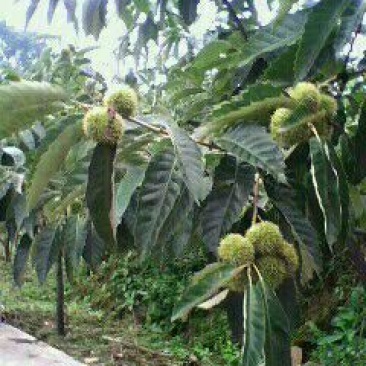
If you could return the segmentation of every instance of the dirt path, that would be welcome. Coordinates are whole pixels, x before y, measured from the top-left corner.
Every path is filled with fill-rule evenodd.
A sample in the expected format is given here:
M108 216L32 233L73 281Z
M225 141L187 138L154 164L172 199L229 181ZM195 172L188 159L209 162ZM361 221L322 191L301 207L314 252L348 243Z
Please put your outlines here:
M84 365L74 360L62 352L50 346L43 342L39 341L35 338L7 324L0 323L0 366L71 366L81 366Z

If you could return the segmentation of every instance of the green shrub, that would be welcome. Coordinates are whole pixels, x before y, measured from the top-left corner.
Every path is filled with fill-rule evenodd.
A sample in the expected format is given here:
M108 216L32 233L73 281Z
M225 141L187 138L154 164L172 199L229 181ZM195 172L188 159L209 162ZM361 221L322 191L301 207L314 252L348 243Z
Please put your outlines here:
M142 320L145 325L152 325L167 328L172 327L170 319L174 305L186 286L190 277L205 264L204 256L189 257L161 265L151 262L141 264L133 252L121 258L112 257L102 265L98 272L85 279L81 278L76 291L86 297L92 306L112 311L116 316L122 316L126 312L132 312Z
M330 332L324 332L314 325L311 326L315 337L316 349L311 356L313 360L320 363L324 366L339 365L350 366L366 366L366 294L365 289L361 286L357 286L351 291L345 304L338 308L338 312L332 319Z

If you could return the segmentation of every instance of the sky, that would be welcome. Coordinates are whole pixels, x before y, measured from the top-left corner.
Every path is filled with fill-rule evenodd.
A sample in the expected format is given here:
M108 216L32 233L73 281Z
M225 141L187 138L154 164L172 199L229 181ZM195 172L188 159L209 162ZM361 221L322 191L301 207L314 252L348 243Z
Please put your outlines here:
M122 21L118 17L114 9L114 1L109 2L110 11L107 14L107 21L108 27L103 30L98 41L91 36L86 37L81 30L77 35L72 24L66 22L66 12L61 1L55 12L54 20L51 25L47 25L47 10L49 0L41 0L40 4L27 29L30 31L61 36L61 40L56 44L61 48L71 44L75 45L82 48L96 45L100 47L88 56L92 59L93 66L96 70L101 72L107 80L112 80L112 78L117 72L117 63L113 55L113 51L118 47L118 40L126 31ZM5 20L8 25L13 27L18 30L23 31L25 23L26 5L30 2L23 0L15 2L12 0L4 0L0 2L0 21ZM213 11L206 11L213 8L209 4L210 0L201 0L199 11L200 20L192 25L191 29L198 37L204 33L207 28L211 27L214 23L214 15ZM258 10L259 20L262 24L266 24L273 18L274 14L268 8L266 0L255 0L256 6ZM366 37L359 37L355 45L355 54L361 56L363 51L366 50ZM81 10L82 1L79 0L77 10L78 18L81 19ZM127 64L125 73L129 67Z

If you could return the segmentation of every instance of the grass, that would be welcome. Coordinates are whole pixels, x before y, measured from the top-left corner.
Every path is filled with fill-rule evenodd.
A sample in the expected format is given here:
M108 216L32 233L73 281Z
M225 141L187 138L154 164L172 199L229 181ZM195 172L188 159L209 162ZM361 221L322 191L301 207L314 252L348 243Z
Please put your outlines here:
M206 336L209 328L214 329L214 324L208 324L205 329L199 322L194 326L202 328L199 335L188 341L183 334L172 335L158 328L146 327L137 320L132 313L126 313L121 320L116 318L114 314L100 309L93 309L90 304L89 299L83 299L75 295L75 290L71 291L69 285L66 286L67 318L68 335L63 338L56 334L54 317L55 309L55 282L54 275L50 274L45 285L41 286L37 283L35 274L31 271L27 273L24 285L21 289L15 287L13 283L10 265L0 261L0 302L5 308L4 314L7 322L29 333L81 361L98 366L122 365L137 366L149 365L174 366L195 365L204 366L237 365L237 349L229 343L219 349L209 346ZM218 338L222 329L217 329L209 336ZM211 344L216 340L210 340Z

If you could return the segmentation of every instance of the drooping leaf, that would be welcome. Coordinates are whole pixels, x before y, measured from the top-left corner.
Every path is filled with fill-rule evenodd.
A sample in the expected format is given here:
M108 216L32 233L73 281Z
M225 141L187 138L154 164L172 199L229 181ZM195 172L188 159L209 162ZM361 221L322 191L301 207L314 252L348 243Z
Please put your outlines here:
M10 220L14 220L17 230L19 230L20 229L22 225L24 220L27 216L26 198L24 194L20 194L19 192L14 192L9 206L6 213L6 217L7 221Z
M171 211L164 223L159 233L153 255L156 258L164 259L174 257L181 255L185 247L188 243L192 233L194 205L194 200L187 187L182 185L181 186L179 197L177 198Z
M30 238L28 234L24 234L21 238L16 250L16 254L14 259L13 270L13 275L16 285L20 287L23 283L24 276L26 269L32 243L32 239Z
M298 2L298 0L279 0L279 6L275 22L276 20L277 24L280 24L285 17L289 12L294 4Z
M85 223L82 219L81 221L78 216L74 215L67 218L64 228L63 234L64 246L64 257L66 272L68 278L71 283L74 279L74 273L77 273L79 264L84 248L86 240L86 232Z
M200 69L210 69L216 66L220 60L220 56L223 62L225 61L224 55L231 51L236 49L232 43L228 41L222 40L217 40L211 42L204 47L197 55L193 62L193 67ZM203 90L196 88L199 90Z
M161 228L172 209L180 191L181 176L177 170L177 161L174 153L172 149L168 149L161 152L154 156L150 162L146 171L144 180L141 187L138 198L134 235L135 241L141 248L143 254L149 252L154 246Z
M59 170L62 166L72 146L76 144L80 139L82 135L82 130L80 124L77 123L66 128L49 146L47 151L42 156L34 172L27 195L27 206L29 211L35 208L41 195L51 179Z
M222 291L208 300L198 305L197 308L207 310L211 309L216 306L223 302L227 297L229 293L229 291L230 290L226 289Z
M201 151L197 144L196 144L184 130L175 125L167 125L168 131L175 149L176 155L182 171L185 184L186 184L197 203L199 203L206 196L205 187L202 183L204 179L204 172L203 159Z
M83 24L83 28L86 35L93 35L95 39L98 39L101 31L106 25L106 18L107 6L108 0L86 0L83 4L83 15L82 19Z
M56 227L49 225L36 235L33 246L33 250L32 254L33 258L33 262L37 273L38 279L41 284L44 283L49 272L56 260L61 249L62 245L62 238L60 238L60 232Z
M358 125L356 133L353 140L354 142L354 155L356 159L357 170L355 180L356 184L362 181L366 176L366 146L365 142L366 128L366 101L362 103L358 120Z
M350 196L348 183L346 174L339 158L332 144L327 144L329 160L332 165L337 177L337 186L339 195L341 214L341 230L339 240L345 245L347 238L349 235L349 214Z
M301 80L305 78L319 55L333 29L337 24L349 0L339 0L335 2L332 0L323 0L313 8L308 18L303 36L300 43L295 64L295 72L296 80Z
M51 23L53 19L55 12L56 9L59 2L59 0L49 0L49 5L48 9L47 16L48 23Z
M26 16L26 28L28 27L29 23L33 16L40 2L40 0L31 0L29 5L27 9Z
M60 103L66 100L67 96L61 88L44 82L39 82L21 81L11 83L7 85L0 85L0 113L1 117L0 132L0 138L6 137L13 133L21 130L36 122L36 119L42 118L46 115L60 109Z
M334 41L334 48L336 52L341 52L344 46L350 42L352 37L353 32L357 29L357 27L362 21L363 16L366 11L366 5L365 1L361 0L354 0L349 2L345 10L341 17L341 23L340 28Z
M18 168L24 165L26 161L25 155L23 151L18 148L10 146L6 147L3 147L2 149L1 164L5 166L13 166L16 168Z
M129 204L132 196L136 189L142 182L144 178L145 172L145 168L136 166L132 166L128 168L126 173L118 185L116 197L116 222L120 223L121 219Z
M242 266L238 268L230 264L217 262L207 266L193 277L190 285L186 289L178 303L173 311L172 320L173 321L186 318L192 309L213 295L231 279L243 270Z
M290 327L288 318L281 305L281 304L273 290L269 288L264 282L261 276L258 284L261 288L264 301L266 329L266 335L265 354L266 364L273 366L292 366L291 355L291 340Z
M228 152L236 157L239 161L243 161L262 169L275 177L281 181L285 181L284 174L284 157L277 145L272 139L268 132L264 128L257 126L238 126L225 134L217 140L217 144Z
M263 363L264 359L264 349L266 338L266 329L265 325L266 317L262 287L258 284L254 285L250 273L248 271L248 284L244 293L243 312L243 352L241 365L246 366L257 366Z
M341 230L342 222L342 214L340 197L339 192L337 172L334 168L329 157L329 146L317 138L312 138L310 142L311 168L311 175L317 198L320 207L323 213L324 221L324 230L330 250L337 240Z
M67 21L70 23L74 23L74 26L77 32L78 32L79 27L78 25L78 21L76 15L76 7L77 5L76 0L63 0L67 13Z
M289 47L286 51L271 62L269 66L266 70L264 74L264 79L272 82L275 84L288 85L292 85L294 80L294 66L297 50L297 45L292 45L294 46Z
M179 12L182 17L184 21L188 26L190 25L196 20L197 16L197 9L199 2L199 0L179 0L178 2L178 6Z
M306 282L313 277L313 272L320 273L322 265L322 256L316 231L314 229L309 221L296 205L294 198L294 192L288 187L265 180L265 185L266 191L271 201L283 217L286 222L289 226L292 234L294 238L299 245L303 264L301 274L303 282Z
M265 54L293 44L301 37L307 20L307 15L303 12L296 12L298 13L286 17L281 24L282 25L271 24L258 30L249 40L243 44L243 48L240 54L240 58L239 67L243 67L253 62L256 58Z
M114 168L114 164L116 152L116 146L99 143L94 149L88 172L88 179L86 195L87 204L94 227L99 236L105 243L106 247L110 250L115 247L116 237L116 220L115 215Z
M254 181L254 168L248 165L239 163L233 158L228 157L223 159L215 171L215 176L213 189L207 198L201 216L201 222L203 239L210 251L215 252L219 242L220 238L230 230L232 226L239 218L240 213L247 202L253 187Z
M103 240L99 237L94 228L92 222L88 220L85 227L86 231L86 239L84 249L82 255L85 261L94 272L102 262L105 254L106 250Z

